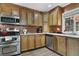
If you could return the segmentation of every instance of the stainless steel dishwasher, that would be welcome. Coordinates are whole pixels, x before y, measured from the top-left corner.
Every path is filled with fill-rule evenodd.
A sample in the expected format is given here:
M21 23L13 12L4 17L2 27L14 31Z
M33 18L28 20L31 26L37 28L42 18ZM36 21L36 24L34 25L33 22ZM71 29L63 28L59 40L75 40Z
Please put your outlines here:
M46 47L53 50L53 35L46 35Z

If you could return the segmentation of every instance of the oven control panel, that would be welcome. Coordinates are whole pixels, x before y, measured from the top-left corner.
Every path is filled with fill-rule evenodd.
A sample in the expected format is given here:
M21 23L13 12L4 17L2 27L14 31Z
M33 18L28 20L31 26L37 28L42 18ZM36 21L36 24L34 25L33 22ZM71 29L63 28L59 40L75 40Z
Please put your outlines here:
M20 36L6 36L4 37L0 37L0 44L5 43L9 42L7 43L11 42L9 43L13 42L17 42L20 41Z

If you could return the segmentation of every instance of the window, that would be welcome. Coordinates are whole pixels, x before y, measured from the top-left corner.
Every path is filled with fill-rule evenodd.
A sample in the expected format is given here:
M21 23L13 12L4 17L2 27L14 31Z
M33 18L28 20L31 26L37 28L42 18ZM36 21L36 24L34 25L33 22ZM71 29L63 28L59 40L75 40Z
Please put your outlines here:
M79 34L79 8L72 10L64 13L62 17L62 32L65 33L74 33Z

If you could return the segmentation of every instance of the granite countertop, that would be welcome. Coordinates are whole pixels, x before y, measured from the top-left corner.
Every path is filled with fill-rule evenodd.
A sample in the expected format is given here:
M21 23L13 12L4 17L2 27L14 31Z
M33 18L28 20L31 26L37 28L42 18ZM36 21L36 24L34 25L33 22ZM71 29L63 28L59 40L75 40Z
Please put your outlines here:
M34 35L45 34L51 35L62 36L75 38L79 38L79 35L70 34L66 34L54 33L28 33L26 34L20 34L23 35Z

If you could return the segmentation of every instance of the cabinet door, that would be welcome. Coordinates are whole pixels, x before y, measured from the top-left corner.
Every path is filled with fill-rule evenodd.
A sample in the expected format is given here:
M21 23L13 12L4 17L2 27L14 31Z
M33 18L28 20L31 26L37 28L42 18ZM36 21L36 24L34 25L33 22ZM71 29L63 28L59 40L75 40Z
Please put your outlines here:
M57 24L59 25L63 25L61 24L62 20L62 9L60 7L58 10L58 19Z
M35 46L36 48L41 47L41 35L35 35L36 39L35 37Z
M57 36L56 39L57 37L57 46L58 46L57 50L60 54L65 55L66 55L66 41L65 37L61 37Z
M34 38L35 40L34 35L29 35L28 38L28 49L34 49L35 47L35 43L34 40L35 42Z
M1 12L1 3L0 5L0 14Z
M39 18L38 16L39 20L38 18L39 25L37 26L43 26L43 17L42 13L39 13Z
M53 13L49 14L49 25L51 26L53 22Z
M37 26L39 25L39 21L38 23L39 17L39 13L38 12L34 12L34 25Z
M56 51L57 51L57 41L56 36L53 36L53 50Z
M19 11L20 8L18 6L12 5L12 16L16 16L20 17L20 9Z
M41 35L41 46L45 46L45 35Z
M28 17L27 19L27 13L25 9L22 9L21 12L21 25L27 25L27 21Z
M11 16L11 8L10 4L1 4L1 15L7 16Z
M70 56L79 56L79 39L75 38L67 38L67 55Z
M58 10L56 8L53 12L53 16L51 17L53 18L52 21L53 19L52 23L53 21L52 25L57 25L58 16L57 13Z
M27 36L23 35L22 37L21 35L21 52L24 51L28 50L28 43Z
M32 25L32 16L33 16L31 11L28 11L27 13L28 21L28 25Z

